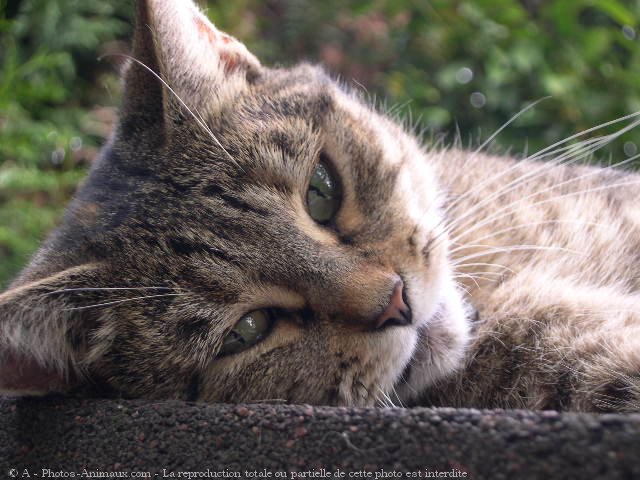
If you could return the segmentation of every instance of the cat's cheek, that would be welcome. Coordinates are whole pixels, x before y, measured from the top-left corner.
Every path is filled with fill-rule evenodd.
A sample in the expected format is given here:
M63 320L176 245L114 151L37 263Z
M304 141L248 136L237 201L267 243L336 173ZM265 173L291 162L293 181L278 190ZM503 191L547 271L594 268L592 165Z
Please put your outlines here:
M406 371L396 388L403 402L410 403L418 398L424 390L438 380L451 374L462 367L467 347L471 338L471 325L470 318L472 311L468 304L464 301L460 292L452 282L444 288L441 302L436 311L428 323L418 329L418 343L411 361L411 368Z

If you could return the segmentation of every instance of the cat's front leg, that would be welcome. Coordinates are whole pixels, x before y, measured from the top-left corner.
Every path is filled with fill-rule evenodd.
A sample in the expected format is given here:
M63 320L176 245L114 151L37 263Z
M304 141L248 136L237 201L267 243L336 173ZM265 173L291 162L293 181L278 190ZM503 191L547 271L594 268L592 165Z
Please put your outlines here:
M518 275L505 282L484 298L474 340L469 349L466 365L457 375L430 387L422 403L434 405L486 408L518 408L593 411L640 411L640 295L620 293L621 289L585 286L576 286L576 282L551 277L547 274L529 272L525 275Z

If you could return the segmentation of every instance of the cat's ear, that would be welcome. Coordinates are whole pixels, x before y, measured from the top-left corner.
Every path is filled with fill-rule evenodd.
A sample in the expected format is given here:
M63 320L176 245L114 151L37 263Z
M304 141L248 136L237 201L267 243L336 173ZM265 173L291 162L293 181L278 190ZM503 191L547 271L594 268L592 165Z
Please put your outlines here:
M131 61L125 74L125 97L124 112L139 116L143 112L156 119L170 120L180 113L190 115L189 111L215 111L246 87L249 81L259 75L261 67L259 62L241 42L217 29L191 0L137 0L136 5L136 17ZM163 115L158 117L161 108Z
M88 290L87 285L94 285L98 268L92 265L84 265L66 270L47 278L8 290L0 295L0 395L34 395L70 390L78 381L81 375L79 364L91 355L86 346L89 333L95 325L83 318L82 309L77 308L78 298L76 294Z

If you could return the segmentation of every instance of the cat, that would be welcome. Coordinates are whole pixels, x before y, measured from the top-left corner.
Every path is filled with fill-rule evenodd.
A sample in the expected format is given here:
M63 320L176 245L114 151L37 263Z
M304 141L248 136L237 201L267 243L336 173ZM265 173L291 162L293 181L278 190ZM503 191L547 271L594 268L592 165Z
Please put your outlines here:
M124 74L124 96L117 127L67 210L62 223L0 299L0 394L31 395L53 392L213 402L279 401L346 406L405 405L605 411L634 411L640 408L640 216L637 173L574 165L595 142L547 150L527 161L489 155L480 151L426 148L401 126L314 65L301 64L291 68L267 68L236 39L216 29L191 0L139 0L131 56Z

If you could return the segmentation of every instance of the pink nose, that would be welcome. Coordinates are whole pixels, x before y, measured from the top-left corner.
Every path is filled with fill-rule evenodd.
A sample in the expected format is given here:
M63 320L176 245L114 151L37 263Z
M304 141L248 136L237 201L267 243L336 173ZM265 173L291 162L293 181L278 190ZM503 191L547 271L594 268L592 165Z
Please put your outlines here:
M391 295L388 306L385 309L375 322L375 329L380 329L392 326L401 326L410 325L412 316L410 308L406 305L403 299L403 289L404 285L402 280L398 280Z

